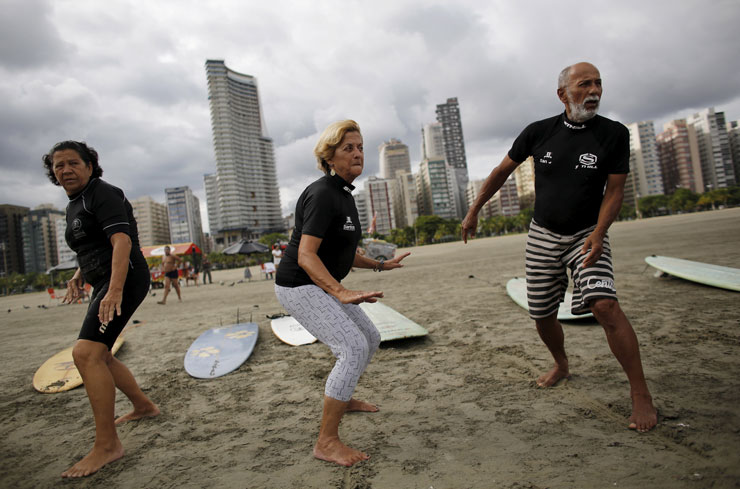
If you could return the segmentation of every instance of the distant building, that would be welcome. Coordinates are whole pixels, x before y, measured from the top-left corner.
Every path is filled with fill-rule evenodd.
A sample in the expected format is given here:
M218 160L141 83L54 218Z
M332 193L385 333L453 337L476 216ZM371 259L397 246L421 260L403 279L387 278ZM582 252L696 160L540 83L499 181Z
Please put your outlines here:
M50 204L41 204L29 212L22 220L23 249L25 273L45 273L50 268L58 264L57 233L56 221L65 219L65 212L56 208Z
M736 184L740 183L740 124L737 120L735 121L727 122L726 126L730 148L730 150L733 161Z
M439 122L425 124L422 129L421 159L435 159L446 158L445 152L443 132L442 124Z
M705 191L720 188L725 188L735 184L736 180L724 112L715 112L714 108L708 108L689 117L686 122L693 127L696 133L702 172L702 177Z
M170 237L169 218L168 219L167 205L154 201L150 196L143 196L130 201L137 224L140 246L151 246L171 243Z
M254 238L267 233L285 230L281 212L280 197L276 174L273 140L268 137L259 99L257 81L255 77L233 71L225 65L223 60L207 60L206 67L216 165L216 172L204 176L210 231L214 236L217 248L228 245L242 238Z
M501 215L500 203L498 199L491 198L482 207L478 216L481 219L487 219L496 215ZM485 180L483 179L479 179L477 180L470 180L466 189L466 198L469 209L478 197Z
M625 203L635 207L639 198L647 196L664 194L664 190L660 162L658 155L653 120L627 124L630 136L630 171L625 185L631 192L625 191L628 197L630 192L633 196L631 201L625 197Z
M375 231L379 234L384 235L389 235L391 230L397 226L393 214L393 185L396 180L378 178L371 175L365 183L365 190L367 195L368 213L371 220L375 217L376 223Z
M54 220L54 224L56 228L57 263L69 262L76 259L76 254L67 244L65 235L66 231L66 218Z
M23 248L23 237L22 224L24 217L28 215L29 211L29 207L18 206L6 204L0 205L0 276L5 276L15 273L25 274L25 268Z
M393 186L394 196L393 201L395 221L398 228L403 228L409 226L413 226L419 215L416 182L415 176L410 172L403 171L396 174L395 183Z
M426 159L421 162L419 171L416 177L418 206L420 215L436 215L446 219L458 218L457 204L455 192L456 182L453 174L447 165L445 159Z
M380 177L384 179L394 179L397 174L402 171L410 172L411 170L408 146L397 139L393 139L382 143L379 147Z
M372 214L370 208L368 190L363 188L364 189L356 189L353 196L358 213L358 217L362 228L362 232L365 233L370 229ZM295 225L295 220L292 221Z
M448 164L453 170L453 174L458 188L455 193L457 217L462 218L467 211L465 195L468 179L468 171L464 139L458 101L456 97L447 99L447 102L436 106L436 113L437 121L442 124L442 132L445 155Z
M198 247L202 247L202 228L199 199L194 195L188 186L165 189L169 221L170 243L180 243L191 242L195 243Z
M518 165L514 173L520 208L523 209L534 205L535 197L535 187L534 164L533 156L529 156L525 161Z
M677 119L664 124L662 133L658 134L656 138L663 181L666 194L672 194L677 188L684 188L701 194L704 190L698 144L695 131L693 125L688 125L686 119Z

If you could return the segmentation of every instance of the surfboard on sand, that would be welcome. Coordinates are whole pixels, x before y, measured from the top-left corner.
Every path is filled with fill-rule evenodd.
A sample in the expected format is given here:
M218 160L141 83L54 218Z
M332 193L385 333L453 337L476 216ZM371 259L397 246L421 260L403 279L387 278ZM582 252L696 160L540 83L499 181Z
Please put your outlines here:
M645 257L645 261L651 266L667 274L687 280L703 284L735 291L740 291L740 269L663 256L653 256Z
M271 320L271 327L274 334L282 341L292 346L299 346L313 343L318 340L306 330L296 319L291 316L285 316Z
M44 393L57 393L70 390L83 384L82 378L74 363L72 355L73 345L57 353L41 365L34 375L33 380L33 387L38 391ZM124 342L124 336L122 332L118 337L111 350L114 355Z
M187 373L196 378L210 379L222 376L236 369L244 363L251 354L257 341L258 335L258 327L256 323L241 323L230 326L210 329L201 334L191 345L184 358L184 366Z
M361 303L360 306L376 326L381 336L381 342L407 338L424 336L429 333L426 329L388 306L379 302L374 303ZM284 317L272 320L272 329L276 336L286 343L295 346L313 343L317 340L291 316Z
M507 293L516 304L528 311L526 280L522 278L516 277L508 280L506 287ZM572 321L594 317L591 313L579 315L572 314L571 309L572 293L566 291L564 299L561 303L558 310L557 319L561 321Z

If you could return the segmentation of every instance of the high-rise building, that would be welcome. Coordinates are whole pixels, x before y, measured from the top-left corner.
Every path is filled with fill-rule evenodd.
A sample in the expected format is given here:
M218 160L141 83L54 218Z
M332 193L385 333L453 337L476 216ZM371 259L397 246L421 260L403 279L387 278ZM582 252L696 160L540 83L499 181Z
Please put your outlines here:
M726 124L724 112L715 112L713 107L697 113L687 119L687 123L693 126L696 132L702 171L702 177L705 191L734 185L736 181Z
M379 147L380 177L384 179L394 179L397 173L403 171L410 172L411 170L408 146L397 139L393 139L382 143Z
M740 183L740 124L737 120L735 121L727 122L727 128L726 126L730 146L730 150L733 161L736 184Z
M533 156L529 156L525 161L518 165L514 173L520 208L523 209L534 205L535 197L535 187L534 164Z
M224 246L243 238L254 238L266 233L284 230L276 173L273 141L268 136L259 100L257 82L255 77L233 71L226 66L223 60L207 60L206 65L213 137L216 161L216 172L204 176L210 229L218 246Z
M651 195L660 195L664 193L661 169L658 155L653 120L626 124L630 135L630 172L626 186L631 185L635 201L630 202L624 201L630 205L636 205L636 199Z
M445 151L442 124L439 122L425 124L422 129L421 159L436 159L445 158Z
M151 246L171 243L167 205L155 201L149 196L143 196L130 201L133 209L134 216L137 222L139 241L141 246Z
M395 185L393 186L394 196L393 200L395 221L398 228L403 228L409 226L413 226L419 215L415 175L409 172L403 171L396 174Z
M65 235L66 231L66 219L58 219L53 222L56 228L56 239L57 259L57 263L69 262L76 259L76 254L67 244Z
M358 212L358 216L363 233L368 232L371 225L372 214L370 210L369 197L368 190L364 188L362 189L357 189L353 195L356 207ZM293 215L293 228L295 225L295 219Z
M396 180L378 178L371 175L365 183L365 190L367 194L368 211L371 219L375 218L375 231L382 235L388 235L392 229L396 227L393 211L393 185Z
M677 119L664 124L662 133L658 134L656 138L663 181L666 194L672 194L677 188L684 188L699 193L704 191L700 160L698 149L698 143L693 125L688 125L686 119Z
M420 215L436 215L446 219L458 218L457 204L455 192L456 184L452 171L447 165L445 159L423 159L416 178L417 188L417 196Z
M199 199L194 195L188 186L165 189L167 205L167 212L169 219L170 242L171 244L191 242L195 243L198 247L202 247L202 228Z
M468 179L469 179L463 133L458 102L456 98L448 98L446 103L437 105L436 110L437 121L442 124L442 130L443 142L447 164L452 168L452 172L456 182L456 189L455 193L457 217L462 219L467 211L467 205L465 197Z
M5 276L15 273L25 273L25 267L23 249L23 241L22 222L24 217L28 215L29 211L29 207L18 206L6 204L0 205L0 276Z
M499 199L490 198L482 207L478 215L479 219L487 219L496 215L501 215L500 203ZM479 179L477 180L470 180L466 189L466 198L469 209L478 197L485 180L483 179Z
M56 220L65 220L65 212L55 208L52 204L41 204L27 213L22 219L23 248L25 273L45 273L50 268L58 264L57 235Z

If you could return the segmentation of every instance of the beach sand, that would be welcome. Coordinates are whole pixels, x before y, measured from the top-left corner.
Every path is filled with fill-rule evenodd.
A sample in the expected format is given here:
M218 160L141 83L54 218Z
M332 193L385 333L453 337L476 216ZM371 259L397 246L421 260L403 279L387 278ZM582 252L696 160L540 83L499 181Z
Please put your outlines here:
M620 302L637 333L647 380L659 411L659 427L644 435L627 429L630 406L627 378L610 352L602 328L592 321L564 324L572 378L550 389L538 389L533 380L551 366L551 359L526 312L511 301L504 290L508 278L524 275L524 234L414 248L403 269L378 274L366 269L353 272L343 282L348 288L384 291L384 302L428 329L428 337L383 343L358 386L355 396L379 404L380 413L346 415L339 430L345 443L371 454L371 459L348 469L314 459L311 452L318 430L325 379L334 362L329 349L320 343L290 348L273 336L267 316L282 312L269 282L254 269L252 282L237 283L243 270L215 271L213 285L184 287L182 304L171 293L166 306L156 305L163 291L147 298L134 316L142 325L128 332L118 356L132 370L142 388L163 410L158 418L123 424L118 430L127 455L84 480L62 481L60 474L89 451L94 438L91 410L83 387L59 394L40 394L30 386L34 372L49 356L74 343L87 305L58 306L45 292L0 298L0 360L3 372L0 393L0 486L11 488L397 488L739 488L740 482L740 294L672 278L656 278L643 259L652 253L740 268L740 208L614 224L610 232ZM252 356L237 370L213 381L188 377L182 360L191 342L208 328L235 323L238 310L241 321L252 319L259 324L260 336ZM117 392L117 415L129 411L127 399Z

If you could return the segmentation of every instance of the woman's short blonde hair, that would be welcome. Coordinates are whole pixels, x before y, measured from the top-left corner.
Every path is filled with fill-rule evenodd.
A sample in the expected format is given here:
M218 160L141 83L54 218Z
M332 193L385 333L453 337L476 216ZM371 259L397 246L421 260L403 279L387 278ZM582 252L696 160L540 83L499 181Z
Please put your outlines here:
M329 173L330 169L327 161L333 158L336 149L340 144L347 132L357 132L361 134L359 125L354 120L340 120L332 123L324 129L314 149L314 154L318 163L317 167L325 173Z

